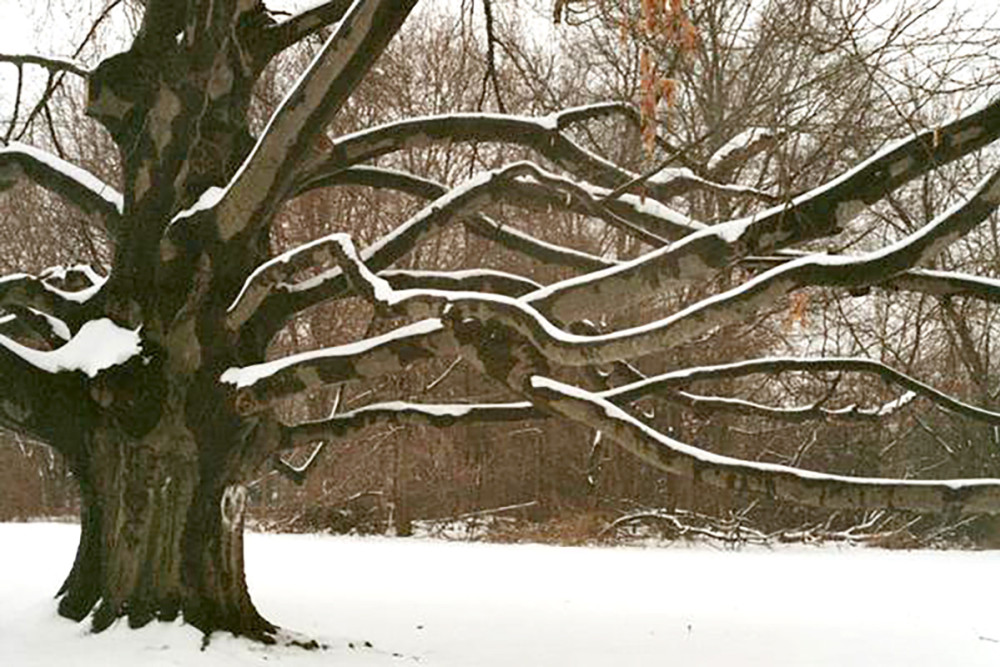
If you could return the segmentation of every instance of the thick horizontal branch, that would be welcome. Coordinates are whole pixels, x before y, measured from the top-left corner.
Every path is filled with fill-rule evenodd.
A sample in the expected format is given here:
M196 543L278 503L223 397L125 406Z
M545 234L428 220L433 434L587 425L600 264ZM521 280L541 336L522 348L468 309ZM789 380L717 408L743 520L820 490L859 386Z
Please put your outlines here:
M460 113L404 120L365 130L337 139L326 153L326 158L312 164L304 171L301 183L325 177L340 170L411 147L420 147L435 143L475 142L496 142L516 145L531 149L576 177L611 189L634 176L609 161L581 147L560 131L573 122L598 116L619 113L621 105L615 102L570 109L545 116L536 117L478 113Z
M879 507L950 514L969 513L1000 513L1000 479L931 481L862 478L820 473L781 465L746 461L710 453L665 436L637 420L610 402L583 390L536 375L532 380L534 401L573 421L601 431L629 451L660 470L684 476L695 481L739 492L748 492L828 509L863 509Z
M28 64L38 66L53 72L69 72L83 78L90 77L91 70L82 63L73 59L56 56L49 56L37 54L14 54L0 53L0 63L9 63L20 66Z
M939 297L957 297L972 298L992 303L1000 303L1000 280L972 274L924 269L911 269L891 277L873 286L894 291L911 291ZM750 257L740 262L741 267L768 269L785 264L792 259L796 259L805 255L793 256ZM856 295L867 293L868 288L851 290Z
M565 321L572 321L610 302L625 304L633 300L654 294L675 281L703 280L737 260L750 255L765 253L839 232L845 224L863 210L905 183L940 166L969 154L996 140L1000 133L1000 103L1000 99L985 108L935 129L922 132L888 146L846 173L782 205L746 218L720 224L618 267L551 286L532 299L536 307Z
M506 296L516 298L540 289L541 285L529 279L502 271L482 269L447 271L387 270L379 272L378 276L386 280L394 290L433 290L467 292L481 292Z
M12 143L0 148L0 191L10 187L23 177L65 199L87 213L95 213L101 216L105 228L113 234L120 224L123 202L122 195L113 188L86 171L45 151L21 143Z
M281 447L286 449L301 446L320 439L340 438L377 424L402 425L423 425L438 428L446 428L479 424L498 423L544 418L550 416L526 402L499 404L445 404L439 405L390 402L372 405L335 416L328 419L297 424L284 428Z
M968 232L994 212L1000 202L1000 171L983 180L969 199L950 209L912 235L879 251L853 256L808 255L772 269L733 289L705 299L659 321L628 329L598 336L578 337L556 330L533 309L523 309L524 318L511 313L511 322L522 321L516 328L547 348L546 356L561 363L576 365L638 357L689 340L717 326L737 321L795 289L807 286L862 288L878 284L932 258L945 247ZM626 284L612 280L612 284L589 294L595 305L607 307L628 296L618 292ZM552 304L546 296L559 293L550 286L522 300L537 309ZM591 287L602 288L603 281L589 283ZM543 340L548 334L552 341ZM578 281L589 280L588 275Z
M301 393L316 387L350 381L373 378L405 370L415 362L456 353L457 348L452 335L439 320L431 319L402 327L383 335L346 345L307 352L268 362L240 368L230 368L221 375L220 380L235 387L235 407L240 414L247 415L265 410L277 400Z

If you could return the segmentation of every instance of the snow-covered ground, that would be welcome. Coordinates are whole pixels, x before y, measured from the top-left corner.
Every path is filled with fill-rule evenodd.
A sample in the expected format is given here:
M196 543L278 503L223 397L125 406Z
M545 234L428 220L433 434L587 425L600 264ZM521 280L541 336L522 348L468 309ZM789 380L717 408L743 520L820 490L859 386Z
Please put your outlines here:
M178 624L153 624L137 632L118 626L100 635L88 635L83 626L57 618L51 596L71 564L78 528L71 524L0 524L0 665L147 666L325 665L536 666L727 665L853 665L1000 665L1000 552L889 552L863 549L801 548L731 552L704 547L594 548L475 544L426 540L248 534L247 543L248 583L261 611L272 620L330 644L326 651L263 647L217 635L203 652L198 632Z

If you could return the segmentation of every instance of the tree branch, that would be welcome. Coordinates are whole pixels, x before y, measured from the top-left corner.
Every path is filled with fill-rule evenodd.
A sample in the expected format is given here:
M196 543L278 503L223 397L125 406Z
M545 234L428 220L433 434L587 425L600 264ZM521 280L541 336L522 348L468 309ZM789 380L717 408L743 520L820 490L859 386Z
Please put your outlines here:
M284 428L281 443L281 449L295 448L320 439L342 438L376 424L407 425L423 425L438 428L446 428L475 424L500 423L545 418L550 416L526 402L499 404L418 404L399 402L387 402L368 406L323 420L302 423Z
M20 66L27 64L39 66L46 69L51 73L62 72L69 72L85 79L91 74L91 70L82 63L74 59L55 56L45 56L37 54L12 54L0 53L0 61Z
M658 469L721 488L754 493L807 505L833 509L861 509L879 507L950 514L969 513L1000 513L1000 480L897 480L874 478L861 478L819 473L775 464L750 462L710 453L667 437L635 419L613 404L586 391L536 375L532 380L532 400L573 421L598 429L632 453Z
M436 233L455 218L467 218L471 229L477 233L505 240L507 245L516 244L534 256L550 257L556 255L568 262L585 263L591 256L541 242L472 214L506 188L524 167L524 163L516 163L500 170L483 172L444 194L394 230L365 249L360 257L372 271L379 272L401 258L421 241ZM293 315L344 293L348 285L339 266L296 285L281 284L282 276L290 276L289 255L312 250L329 241L331 237L325 237L291 251L261 266L249 277L229 309L228 325L233 331L251 320L248 329L263 340L268 340ZM279 274L274 280L266 277L272 274Z
M992 425L1000 425L1000 412L994 412L968 404L941 392L918 380L877 361L861 358L808 358L775 357L749 360L727 364L684 369L648 378L623 386L612 389L603 394L604 398L616 403L631 402L664 390L670 392L698 381L729 379L758 373L775 374L794 371L805 372L857 372L877 375L886 382L894 384L925 398L955 414Z
M86 171L42 150L16 142L0 148L0 191L13 185L19 178L24 177L64 198L87 213L97 213L101 218L106 230L113 234L120 226L123 203L121 194Z
M404 370L417 361L455 353L457 348L451 333L435 318L405 326L383 335L351 344L303 353L272 361L240 368L230 368L220 376L221 383L232 385L236 391L234 400L238 413L247 415L265 410L276 401L320 386L363 379L369 379Z
M25 274L16 274L0 277L0 308L20 307L37 311L59 319L67 325L71 332L75 332L99 308L98 294L105 281L87 267L85 270L75 268L68 271L61 268L49 270L38 277ZM86 284L81 285L80 280L87 280Z
M597 273L585 279L552 286L533 301L536 307L565 321L577 319L595 306L606 303L609 295L623 304L661 290L667 282L682 280L703 280L742 257L771 251L835 233L864 209L908 181L981 148L1000 137L1000 104L1000 99L985 108L941 127L916 134L881 150L864 162L833 180L791 200L786 204L744 219L731 221L691 235L684 240L616 268Z
M220 197L215 207L215 222L218 234L225 241L246 233L247 239L255 239L260 228L268 223L276 210L293 189L295 180L304 158L403 23L417 0L358 0L351 7L331 37L272 117L251 153ZM192 216L197 210L197 206L174 219L179 221Z
M352 4L353 0L329 0L276 23L265 30L265 39L269 42L270 57L329 26L341 20Z

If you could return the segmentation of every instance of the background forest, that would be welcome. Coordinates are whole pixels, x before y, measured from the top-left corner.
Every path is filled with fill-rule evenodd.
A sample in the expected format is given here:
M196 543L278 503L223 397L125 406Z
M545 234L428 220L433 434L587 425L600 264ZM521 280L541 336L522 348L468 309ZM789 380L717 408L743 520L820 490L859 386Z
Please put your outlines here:
M913 134L994 98L1000 75L994 56L1000 36L985 16L954 11L947 4L817 0L725 0L691 3L691 46L679 51L642 23L639 6L617 1L553 3L542 2L430 3L416 11L330 129L331 136L408 117L463 111L494 111L533 116L600 101L627 102L637 109L628 126L616 118L576 124L571 138L637 173L667 167L648 182L683 169L690 179L670 200L671 207L706 223L737 218L792 198L853 166L892 139ZM985 517L925 517L901 512L831 513L702 486L650 468L585 427L554 420L448 428L383 424L346 439L300 449L251 484L251 514L260 526L283 530L396 533L463 529L496 539L578 541L629 536L640 525L661 533L729 540L846 538L892 546L951 543L997 545L1000 525ZM922 400L875 375L818 371L762 374L693 383L645 406L645 419L659 431L712 452L856 476L902 478L1000 477L1000 430ZM989 301L877 288L859 294L812 287L795 293L738 324L718 327L698 340L635 362L644 375L753 357L864 357L885 363L959 400L991 411L1000 407L997 310ZM11 84L0 92L0 137L24 140L70 158L107 182L116 182L110 140L92 123L81 122L81 88L73 79L25 66L4 81L24 88L15 101ZM111 250L82 213L36 187L15 184L0 197L0 273L41 272L53 265L109 266ZM334 231L345 231L365 247L426 203L419 195L358 186L316 189L287 205L270 236L274 254ZM939 214L982 178L997 151L990 148L924 176L871 207L838 235L813 245L832 253L865 251L898 241ZM423 364L390 379L320 390L282 406L289 422L324 418L332 403L341 412L391 398L425 402L502 401L506 393L460 360ZM559 207L528 188L517 205L493 204L483 213L507 227L577 251L583 264L634 258L650 246L635 233ZM0 433L0 520L74 515L78 509L74 483L58 454L23 437ZM505 250L468 226L455 226L420 246L395 268L504 270L547 285L573 272ZM414 172L445 186L520 158L517 149L484 143L435 143L376 159L375 166ZM280 334L271 355L344 343L380 332L384 324L362 300L317 307ZM606 314L594 326L617 329L677 311L783 258L752 256L711 283L668 288L654 297ZM1000 236L995 215L924 268L1000 278ZM262 125L322 40L322 35L278 58L255 89L256 118ZM104 21L61 48L86 62L133 25L128 2L113 2ZM437 197L441 188L429 180L422 197Z

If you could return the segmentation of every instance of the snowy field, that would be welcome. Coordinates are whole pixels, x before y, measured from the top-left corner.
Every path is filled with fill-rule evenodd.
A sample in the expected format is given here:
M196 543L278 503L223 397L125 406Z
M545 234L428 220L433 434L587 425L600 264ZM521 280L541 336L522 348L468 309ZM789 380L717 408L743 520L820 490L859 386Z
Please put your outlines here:
M51 596L72 562L78 527L58 524L0 524L0 666L72 665L76 667L292 665L296 666L417 665L460 667L690 665L739 667L749 665L948 665L997 667L1000 657L1000 552L888 552L862 549L802 548L732 552L705 547L593 548L474 544L413 539L363 538L249 534L246 541L249 585L261 611L271 620L330 644L326 651L262 647L217 635L203 652L199 633L181 624L154 624L136 632L119 625L100 635L88 635L83 626L56 617Z

